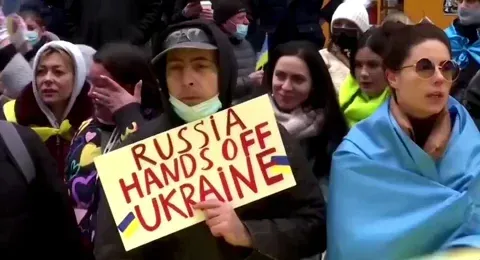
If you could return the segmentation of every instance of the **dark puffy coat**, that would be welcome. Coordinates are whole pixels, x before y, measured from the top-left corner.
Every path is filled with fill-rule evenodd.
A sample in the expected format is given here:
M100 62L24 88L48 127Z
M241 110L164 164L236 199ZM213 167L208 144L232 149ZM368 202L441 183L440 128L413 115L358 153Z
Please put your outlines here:
M81 245L80 233L76 226L76 221L63 180L57 175L55 160L51 157L49 152L36 133L27 127L16 125L17 130L25 145L32 159L36 171L34 180L28 184L24 176L13 163L3 139L0 138L0 240L1 259L9 260L20 259L30 259L34 254L36 259L73 259L77 260L90 259L84 252Z

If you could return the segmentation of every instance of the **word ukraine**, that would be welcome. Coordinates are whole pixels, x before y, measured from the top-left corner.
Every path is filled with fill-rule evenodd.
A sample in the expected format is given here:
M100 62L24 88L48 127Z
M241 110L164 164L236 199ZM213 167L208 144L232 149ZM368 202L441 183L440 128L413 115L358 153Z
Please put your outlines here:
M187 124L105 155L95 160L109 203L126 249L131 249L205 220L202 212L194 210L192 206L201 201L212 199L230 203L234 207L238 207L294 186L295 182L282 141L268 96L264 96L218 113L202 120Z

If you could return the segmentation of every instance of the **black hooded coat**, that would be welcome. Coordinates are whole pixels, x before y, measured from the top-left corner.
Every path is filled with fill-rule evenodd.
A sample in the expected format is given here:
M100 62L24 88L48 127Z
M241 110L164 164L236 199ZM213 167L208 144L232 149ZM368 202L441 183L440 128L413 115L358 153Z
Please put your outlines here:
M214 260L257 259L281 259L290 260L310 256L324 251L326 247L326 231L325 206L322 194L315 177L311 171L300 147L284 128L279 126L285 148L297 185L294 187L236 209L237 214L251 235L253 245L253 249L232 246L222 238L215 238L211 233L207 225L203 222L190 227L135 249L126 253L103 191L100 195L95 246L95 256L97 260L121 260L125 259L152 260L164 259L175 260L203 259ZM219 85L219 97L225 109L231 107L232 91L235 87L237 76L237 68L232 48L225 34L213 24L208 24L198 21L191 21L169 27L163 36L163 39L172 32L183 28L194 27L203 29L213 40L218 49ZM169 102L163 102L165 111L160 117L149 122L142 128L132 135L125 145L153 136L185 124L173 111ZM165 77L165 61L159 61L156 70L164 96L168 96Z

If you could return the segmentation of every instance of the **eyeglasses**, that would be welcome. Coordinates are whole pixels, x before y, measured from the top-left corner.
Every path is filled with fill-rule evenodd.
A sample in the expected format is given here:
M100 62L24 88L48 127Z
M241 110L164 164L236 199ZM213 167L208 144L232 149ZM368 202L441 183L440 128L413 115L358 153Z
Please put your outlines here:
M410 68L414 68L418 76L423 79L429 79L434 76L437 67L439 68L440 72L444 78L448 81L453 82L458 78L459 72L459 67L454 61L450 60L443 61L438 65L426 58L422 58L414 64L412 65L402 67L401 69Z

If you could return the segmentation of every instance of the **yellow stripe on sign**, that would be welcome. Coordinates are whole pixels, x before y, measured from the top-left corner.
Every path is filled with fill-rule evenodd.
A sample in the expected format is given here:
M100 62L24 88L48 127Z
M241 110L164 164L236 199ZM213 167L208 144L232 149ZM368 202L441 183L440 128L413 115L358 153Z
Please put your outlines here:
M436 254L429 256L418 258L413 259L415 260L476 260L480 259L480 250L476 249L457 249L459 250L454 250L449 252L438 254Z
M140 226L141 226L139 221L136 218L127 228L124 233L124 235L126 238L130 238L139 230Z
M290 166L286 165L284 165L282 166L279 165L271 167L271 172L274 174L291 174L293 173Z

